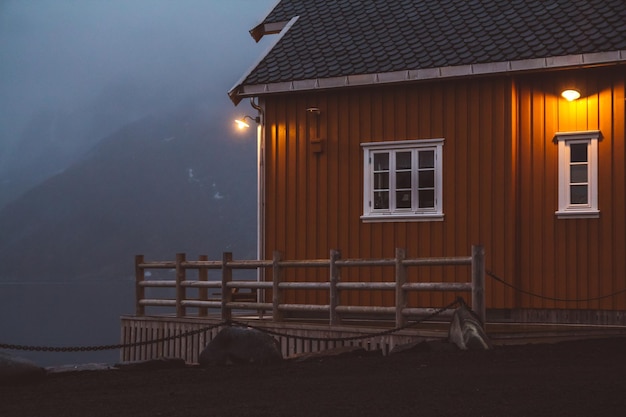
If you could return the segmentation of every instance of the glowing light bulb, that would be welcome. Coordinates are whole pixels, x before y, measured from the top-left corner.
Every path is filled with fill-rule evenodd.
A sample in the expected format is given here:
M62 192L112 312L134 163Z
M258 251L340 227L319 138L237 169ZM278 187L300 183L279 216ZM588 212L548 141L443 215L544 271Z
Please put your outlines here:
M580 92L574 89L565 89L561 94L563 98L564 98L568 101L573 101L579 98L580 98Z
M244 118L240 119L236 119L235 122L238 128L241 129L249 128L249 124L246 122Z

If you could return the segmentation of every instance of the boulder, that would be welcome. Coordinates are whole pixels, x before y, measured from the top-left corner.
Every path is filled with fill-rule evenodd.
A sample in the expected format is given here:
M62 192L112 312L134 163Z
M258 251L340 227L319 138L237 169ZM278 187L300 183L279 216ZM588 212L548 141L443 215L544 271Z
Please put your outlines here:
M479 318L464 304L455 310L449 329L448 340L456 345L459 349L466 350L487 350L493 347L483 328L483 325Z
M279 361L283 359L279 344L272 336L261 331L249 328L237 327L228 327L221 330L211 342L206 347L201 353L199 357L200 366L242 364L266 364Z
M25 383L38 381L46 375L45 369L36 365L35 363L27 359L14 356L0 350L0 385L5 385L15 383Z

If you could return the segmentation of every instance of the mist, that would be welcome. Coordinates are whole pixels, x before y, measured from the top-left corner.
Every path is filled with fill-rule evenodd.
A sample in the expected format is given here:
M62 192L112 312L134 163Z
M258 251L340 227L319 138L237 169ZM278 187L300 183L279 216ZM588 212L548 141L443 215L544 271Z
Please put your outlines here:
M52 346L114 344L119 342L119 315L133 313L132 256L145 252L152 257L173 256L178 251L215 255L220 250L238 250L245 257L255 253L255 132L237 133L231 128L234 116L255 113L245 101L235 108L226 93L268 47L272 39L255 43L248 32L273 8L276 0L107 0L40 0L36 1L2 0L0 10L0 343ZM44 365L116 360L117 352L86 354L46 354L13 352Z
M170 107L192 95L203 95L211 98L211 113L220 118L235 111L225 93L265 49L253 41L248 32L273 6L274 0L193 0L171 1L162 0L98 1L41 0L35 1L4 0L0 6L0 175L7 170L7 164L15 165L28 156L19 152L19 143L25 127L32 118L45 111L67 114L78 113L114 89L125 91L114 98L118 104L127 107L125 117L112 120L104 134L142 116ZM3 176L3 184L14 179Z

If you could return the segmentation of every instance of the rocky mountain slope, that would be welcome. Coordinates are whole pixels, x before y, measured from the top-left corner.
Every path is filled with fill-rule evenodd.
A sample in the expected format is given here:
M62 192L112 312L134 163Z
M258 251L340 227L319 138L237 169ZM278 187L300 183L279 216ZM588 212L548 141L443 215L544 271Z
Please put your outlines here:
M126 279L133 275L133 255L141 253L152 259L173 259L176 252L185 252L192 256L204 253L218 260L222 251L233 251L239 259L255 257L256 231L256 155L254 139L234 138L225 119L213 122L206 103L193 101L173 111L145 117L123 128L102 140L77 163L33 188L0 210L0 281L40 280Z

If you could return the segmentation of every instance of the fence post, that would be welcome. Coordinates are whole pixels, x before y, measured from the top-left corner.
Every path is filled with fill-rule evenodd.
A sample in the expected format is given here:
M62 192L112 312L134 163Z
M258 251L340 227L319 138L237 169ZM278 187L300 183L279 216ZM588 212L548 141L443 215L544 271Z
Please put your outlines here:
M186 271L182 264L186 259L186 255L183 253L178 253L176 256L176 317L184 317L186 314L186 310L181 302L186 299L186 290L182 283L186 278Z
M208 268L203 267L199 267L198 272L198 280L202 282L208 281ZM200 287L198 290L198 299L202 301L208 301L208 289L205 287ZM200 307L198 311L199 316L204 317L208 316L208 309L205 307ZM200 255L198 259L201 261L208 261L208 255Z
M484 327L486 320L485 287L485 253L483 245L472 245L472 271L471 275L472 283L472 309L477 315L483 324Z
M228 264L229 261L232 261L233 257L231 252L224 252L222 258L222 271L221 294L221 314L222 320L227 321L231 320L232 316L232 312L230 308L227 304L232 301L232 291L227 285L232 279L232 268Z
M144 261L144 255L135 255L135 284L136 306L136 316L140 317L144 316L145 312L145 306L141 305L139 302L145 298L145 288L141 284L145 278L144 273L144 269L140 266Z
M406 251L402 248L396 248L395 261L395 270L396 292L395 296L396 300L396 318L395 316L396 327L402 327L405 323L405 318L403 314L403 310L406 306L406 292L402 287L406 282L406 266L402 263L406 257Z
M273 313L273 320L276 322L282 322L284 318L283 313L279 309L280 304L282 304L282 294L280 291L279 284L282 280L283 273L279 263L282 257L280 252L274 250L273 255L272 267L273 277L272 295Z
M336 250L330 250L330 291L329 298L330 306L329 304L330 316L330 325L335 325L339 324L339 316L337 313L336 308L339 304L339 294L337 288L337 284L340 279L340 273L339 269L336 264L336 262L341 256L340 251Z

